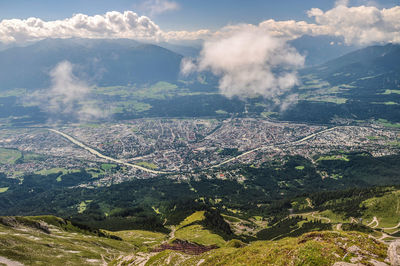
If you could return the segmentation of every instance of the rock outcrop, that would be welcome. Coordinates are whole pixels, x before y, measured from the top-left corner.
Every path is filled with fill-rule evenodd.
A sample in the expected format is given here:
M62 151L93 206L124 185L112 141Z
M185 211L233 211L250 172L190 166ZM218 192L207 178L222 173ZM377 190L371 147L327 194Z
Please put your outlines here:
M400 265L400 240L396 240L389 245L388 252L388 258L391 265L398 266Z

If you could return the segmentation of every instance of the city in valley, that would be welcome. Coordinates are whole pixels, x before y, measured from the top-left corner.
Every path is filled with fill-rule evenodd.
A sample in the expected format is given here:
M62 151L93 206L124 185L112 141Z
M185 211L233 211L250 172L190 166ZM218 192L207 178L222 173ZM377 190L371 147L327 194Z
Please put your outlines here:
M209 178L242 178L235 174L235 165L248 164L256 167L267 161L276 160L284 160L285 155L300 155L314 162L323 159L328 154L333 158L345 158L345 154L351 152L366 152L376 157L395 154L400 150L400 130L377 124L370 124L355 126L333 126L313 125L278 122L253 118L234 118L225 120L207 119L140 119L116 123L94 124L82 124L63 126L0 129L0 148L2 159L0 171L6 173L9 178L20 178L27 173L45 174L61 172L65 173L84 170L92 175L92 181L81 186L94 187L118 183L135 178L149 178L159 175L165 175L169 178L184 179L205 175ZM330 177L324 173L321 173L322 178Z

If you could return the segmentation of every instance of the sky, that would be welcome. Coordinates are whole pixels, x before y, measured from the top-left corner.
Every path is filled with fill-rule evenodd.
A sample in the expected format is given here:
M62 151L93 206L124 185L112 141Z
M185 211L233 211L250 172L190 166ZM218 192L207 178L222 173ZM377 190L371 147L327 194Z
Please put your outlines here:
M48 38L126 38L156 42L164 41L175 42L202 40L224 36L230 32L253 26L263 28L265 34L288 39L295 39L305 35L317 36L325 35L343 38L343 43L363 45L374 43L400 42L400 11L399 0L343 0L329 1L307 0L287 0L283 1L269 0L138 0L73 0L65 1L43 0L0 0L0 43L20 43Z
M43 0L0 0L0 19L39 17L45 20L55 20L69 17L74 14L79 13L91 15L102 14L108 11L119 11L132 10L138 13L150 16L156 23L160 25L166 30L192 30L206 27L214 29L230 24L237 23L257 23L267 18L272 18L281 20L288 19L305 19L307 10L313 7L329 8L334 4L329 1L321 5L321 1L315 0L307 1L291 0L285 1L263 0L200 0L173 1L178 4L178 8L162 14L153 14L144 8L145 1L119 0L75 0L65 1Z
M297 101L297 95L291 92L292 88L300 83L297 71L304 66L306 54L302 54L290 45L290 41L306 36L316 37L327 36L335 40L332 45L349 45L362 46L391 43L400 44L400 0L338 0L334 1L314 0L139 0L73 0L65 1L43 0L0 0L0 44L10 45L28 43L48 38L80 38L107 39L127 38L152 43L167 42L185 44L193 42L203 43L198 58L184 58L181 63L181 74L186 75L206 71L212 72L218 79L220 92L227 97L239 97L243 98L261 95L270 99L283 109ZM66 106L84 91L88 91L85 81L77 80L73 73L74 65L68 62L62 62L50 73L54 86L46 93L57 98L61 95L65 95L66 102L49 101L50 105ZM85 110L85 115L97 115L97 110Z
M326 11L335 5L335 1L317 0L286 0L282 1L270 0L182 0L168 1L176 4L176 8L172 8L163 12L151 12L145 2L156 5L158 1L134 0L70 0L66 1L42 0L0 0L0 20L17 18L24 19L31 17L36 17L46 21L51 20L64 19L70 17L74 14L79 13L90 15L103 14L109 11L117 11L122 12L128 10L134 11L140 15L147 15L164 30L193 30L205 28L215 30L229 24L246 23L256 24L266 19L285 20L293 19L310 21L306 12L312 8L319 8ZM355 5L373 5L380 8L389 7L400 5L400 0L388 0L372 1L354 0L349 3Z

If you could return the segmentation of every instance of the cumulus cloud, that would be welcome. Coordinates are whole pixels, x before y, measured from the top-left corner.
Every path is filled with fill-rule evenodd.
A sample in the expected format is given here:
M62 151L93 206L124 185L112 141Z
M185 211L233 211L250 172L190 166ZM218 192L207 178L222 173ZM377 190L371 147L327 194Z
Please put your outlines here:
M27 19L12 19L0 21L0 42L6 43L34 41L49 38L124 38L155 42L162 41L176 40L178 41L203 39L213 35L209 29L203 29L196 31L172 31L166 32L162 31L158 25L149 18L145 16L140 16L136 13L132 11L128 11L122 12L112 11L102 15L89 16L84 14L77 14L64 20L44 21L39 18L32 17ZM164 5L169 6L163 1L159 1L164 3Z
M314 19L316 23L310 23L303 21L288 20L286 21L277 21L272 19L266 20L256 25L247 24L231 25L223 28L213 34L215 36L225 36L240 30L245 30L258 29L271 36L292 40L305 35L314 36L328 35L327 36L343 37L345 43L351 45L367 45L377 43L400 43L400 6L396 6L388 9L380 9L374 6L366 6L348 7L349 1L345 0L340 0L335 2L335 7L327 11L324 11L318 8L313 8L307 12L308 16Z
M163 35L164 40L169 41L191 41L196 40L207 39L215 35L215 33L210 30L206 29L200 29L202 30L192 31L174 31L164 32Z
M293 20L283 21L277 21L270 19L260 23L259 26L264 32L272 36L286 39L287 40L291 40L296 39L304 35L316 36L325 35L330 35L330 28L326 26L318 25L314 24L310 24L304 21L297 21Z
M146 0L142 5L142 9L143 9L148 12L151 16L156 15L170 11L177 10L181 7L179 5L177 2L165 0Z
M347 0L338 0L332 9L325 11L318 8L312 8L307 12L309 17L314 19L314 23L293 20L277 21L272 19L266 20L257 25L245 24L227 26L215 32L205 29L194 31L162 31L159 26L146 16L140 16L132 11L118 12L114 11L101 15L90 16L83 14L77 14L64 20L46 21L37 18L1 20L0 25L0 42L21 42L37 40L47 38L69 38L73 37L92 38L126 38L150 41L179 41L203 39L213 39L217 37L229 36L233 32L237 32L241 30L261 30L266 34L288 40L296 39L304 35L316 36L325 35L342 37L347 44L366 45L376 43L400 43L400 6L381 9L375 6L363 5L349 8ZM179 5L172 1L164 0L147 0L144 4L147 11L154 14L160 13L179 8Z
M299 54L296 50L288 45L284 39L273 37L268 35L261 29L242 29L227 36L222 36L206 41L203 46L200 56L197 60L185 59L182 62L181 69L183 74L187 74L194 71L210 71L220 77L219 88L221 93L228 97L238 96L243 98L255 96L262 96L267 98L274 99L285 93L292 87L298 83L296 68L301 67L304 63L304 57Z
M368 6L348 7L348 1L341 0L336 2L335 7L325 12L317 8L313 8L307 12L308 16L314 19L316 23L310 23L303 21L287 20L289 21L277 21L272 19L261 22L259 25L236 25L226 27L215 33L217 35L226 35L231 31L235 31L246 28L258 28L272 36L292 40L300 37L304 35L315 36L327 35L328 36L342 37L345 43L351 45L368 45L376 43L400 43L400 6L387 9L379 9L374 6Z
M365 45L373 43L385 43L389 42L396 43L400 43L400 5L389 9L379 9L373 6L367 6L349 7L341 3L332 9L325 12L320 9L316 8L311 9L308 13L309 16L315 19L317 25L321 27L325 27L327 35L342 36L347 44L356 44Z
M90 93L92 89L86 82L76 77L73 72L74 65L67 61L63 61L53 68L49 74L50 75L52 84L50 88L46 90L37 91L32 97L46 112L57 115L69 115L81 121L84 121L106 117L106 113L95 106L88 101Z
M304 65L304 57L297 52L294 48L289 46L287 42L305 35L315 36L326 35L343 37L345 43L363 45L374 43L384 43L389 42L400 43L400 7L395 7L388 9L379 9L373 6L348 7L349 2L345 0L338 0L332 9L325 12L316 8L309 10L308 15L316 20L314 24L303 21L284 21L266 20L257 25L247 24L231 25L211 34L207 31L207 37L199 57L195 59L186 58L181 61L181 73L187 75L194 72L209 71L220 77L219 88L221 93L228 97L238 96L243 98L257 96L262 96L275 102L281 109L285 109L291 104L297 101L297 95L290 92L291 88L298 84L296 69Z
M48 38L69 38L73 37L82 38L125 38L156 41L162 37L162 32L156 23L145 16L138 16L135 12L129 11L121 12L112 11L102 15L89 16L84 14L77 14L69 18L63 20L47 21L32 17L24 20L18 19L2 20L0 23L0 41L5 43L10 42L22 42Z

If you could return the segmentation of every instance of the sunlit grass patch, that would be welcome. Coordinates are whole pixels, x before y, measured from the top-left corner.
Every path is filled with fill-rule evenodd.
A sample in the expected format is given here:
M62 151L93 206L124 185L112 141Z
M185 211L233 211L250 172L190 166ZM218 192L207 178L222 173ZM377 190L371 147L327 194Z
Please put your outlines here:
M137 163L137 165L150 169L155 170L153 169L158 169L158 166L153 163L147 162L141 162Z
M14 164L17 160L21 158L22 155L20 151L13 149L0 148L0 164Z

